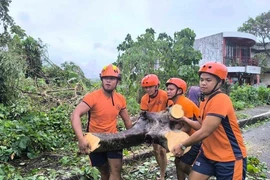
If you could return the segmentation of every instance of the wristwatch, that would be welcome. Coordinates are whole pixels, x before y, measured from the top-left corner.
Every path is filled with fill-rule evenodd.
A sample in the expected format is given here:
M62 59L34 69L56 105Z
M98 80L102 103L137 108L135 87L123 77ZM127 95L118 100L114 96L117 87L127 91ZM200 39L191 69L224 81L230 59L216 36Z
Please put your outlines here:
M180 144L180 147L182 151L185 151L187 147L182 144Z

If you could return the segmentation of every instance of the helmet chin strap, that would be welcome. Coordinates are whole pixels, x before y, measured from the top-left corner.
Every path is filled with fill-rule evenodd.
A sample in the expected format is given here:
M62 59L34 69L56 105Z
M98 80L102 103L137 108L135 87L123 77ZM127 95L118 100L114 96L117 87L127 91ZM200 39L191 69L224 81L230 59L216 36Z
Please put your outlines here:
M158 92L158 86L156 86L155 91L152 95L149 95L150 98L155 98L157 96Z
M219 88L221 87L217 88L218 84L222 81L220 79L216 84L215 86L210 93L201 93L200 96L200 100L203 101L205 100L205 96L211 95L213 93L219 90Z
M116 89L117 85L115 87L113 90L106 90L103 85L102 83L102 87L105 92L109 94L110 94L111 99L112 101L112 105L115 106L113 95L113 91ZM118 83L118 82L117 81L117 83Z
M172 98L169 98L169 100L172 100L178 96L183 94L183 90L182 93L177 93L180 88L178 88L175 94Z
M151 98L155 98L157 96L158 92L158 90L156 90L154 91L156 92L151 95L148 96Z
M184 94L182 93L179 93L175 94L172 98L168 98L171 100L177 97L178 96Z
M104 91L105 91L109 94L110 94L115 90L106 90L103 86Z
M113 94L112 93L116 88L118 83L118 79L115 87L113 90L106 90L104 87L103 83L102 81L102 86L103 90L109 94Z

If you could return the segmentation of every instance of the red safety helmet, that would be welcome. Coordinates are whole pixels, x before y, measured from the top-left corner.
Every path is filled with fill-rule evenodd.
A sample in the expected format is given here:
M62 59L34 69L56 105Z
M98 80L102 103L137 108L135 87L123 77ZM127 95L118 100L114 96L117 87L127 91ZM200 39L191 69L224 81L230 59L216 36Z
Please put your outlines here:
M141 86L143 87L158 86L159 84L159 80L157 76L158 75L153 74L149 74L145 76L141 81Z
M121 81L121 75L120 70L117 66L110 64L106 66L102 69L102 70L100 74L100 78L107 77L117 77L119 81L120 79Z
M181 89L182 89L184 95L185 92L186 94L187 86L187 85L185 81L179 78L169 78L171 79L167 80L166 84L166 88L169 84L172 84Z
M201 66L198 72L200 76L201 73L208 73L214 75L218 77L222 80L226 80L228 72L227 68L224 64L217 62L207 62Z

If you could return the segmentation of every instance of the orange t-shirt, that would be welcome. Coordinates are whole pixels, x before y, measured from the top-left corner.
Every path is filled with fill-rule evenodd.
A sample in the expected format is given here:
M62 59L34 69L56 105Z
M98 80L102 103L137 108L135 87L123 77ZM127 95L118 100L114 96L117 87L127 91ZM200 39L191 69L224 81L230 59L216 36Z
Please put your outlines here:
M195 121L200 121L199 117L200 113L199 109L195 103L183 95L180 95L176 101L175 104L177 104L181 105L184 112L184 116L186 116L186 117ZM194 133L195 131L192 127L191 130L188 134L190 135Z
M159 89L158 92L158 94L153 98L149 97L148 93L147 95L146 93L141 99L140 107L142 111L157 112L159 112L166 109L168 105L168 101L167 92L163 90Z
M126 108L126 101L124 97L120 94L116 92L112 92L112 97L109 97L105 95L102 89L100 89L87 94L86 94L83 100L90 108L90 113L88 126L89 132L102 133L116 133L117 131L117 115L118 117L120 111Z
M202 123L206 116L214 116L218 117L222 119L220 124L216 130L209 136L203 140L202 145L203 150L206 157L212 160L222 162L234 161L240 158L245 158L247 155L246 149L242 135L240 130L232 103L229 97L226 94L222 93L216 95L212 98L209 101L204 108L207 99L203 102L201 102L200 107L202 119Z

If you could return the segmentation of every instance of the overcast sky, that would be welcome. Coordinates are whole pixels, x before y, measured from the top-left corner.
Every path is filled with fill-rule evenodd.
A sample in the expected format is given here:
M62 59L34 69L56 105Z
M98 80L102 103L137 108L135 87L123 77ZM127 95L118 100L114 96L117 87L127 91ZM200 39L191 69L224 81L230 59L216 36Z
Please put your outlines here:
M145 32L145 29L151 27L158 33L165 32L171 35L175 32L188 27L195 31L198 38L226 31L236 31L238 27L250 17L255 17L261 13L266 12L270 10L270 0L170 0L12 0L10 7L10 14L18 25L25 29L27 34L37 38L41 38L44 43L48 44L49 58L55 63L59 65L66 61L72 61L81 67L87 78L96 78L103 66L116 61L118 53L116 48L124 39L129 32L134 39L139 35Z

